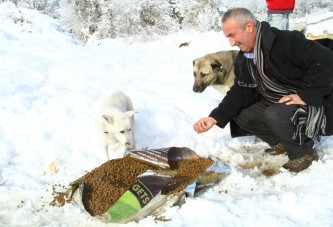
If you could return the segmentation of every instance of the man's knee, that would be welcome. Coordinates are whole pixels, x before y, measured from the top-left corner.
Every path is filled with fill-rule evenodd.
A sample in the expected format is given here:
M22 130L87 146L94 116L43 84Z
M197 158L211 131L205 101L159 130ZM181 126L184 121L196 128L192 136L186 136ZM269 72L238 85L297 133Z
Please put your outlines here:
M294 113L294 112L297 107L296 105L275 104L274 104L267 107L267 108L264 113L266 123L270 125L271 124L275 124L279 122L285 121L290 121L291 118Z
M264 113L265 119L265 120L267 123L277 121L279 118L279 111L281 111L281 108L276 107L276 105L272 105L270 106L266 109Z
M237 117L237 123L244 124L248 125L249 124L253 122L255 122L256 116L257 118L256 114L251 111L250 111L247 109L243 109Z
M240 127L245 128L251 127L251 125L254 125L260 122L260 115L262 116L262 113L258 113L258 110L254 108L245 108L247 109L243 109L240 113L234 120Z

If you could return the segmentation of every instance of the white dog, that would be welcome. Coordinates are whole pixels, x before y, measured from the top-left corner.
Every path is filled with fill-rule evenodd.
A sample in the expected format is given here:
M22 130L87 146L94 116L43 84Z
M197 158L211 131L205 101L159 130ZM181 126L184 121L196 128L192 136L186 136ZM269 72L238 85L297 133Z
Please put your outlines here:
M113 153L117 153L122 157L130 150L135 148L134 125L134 111L130 97L119 91L114 93L106 99L102 106L99 119L99 123L101 135L107 160L109 160L109 150L113 151Z

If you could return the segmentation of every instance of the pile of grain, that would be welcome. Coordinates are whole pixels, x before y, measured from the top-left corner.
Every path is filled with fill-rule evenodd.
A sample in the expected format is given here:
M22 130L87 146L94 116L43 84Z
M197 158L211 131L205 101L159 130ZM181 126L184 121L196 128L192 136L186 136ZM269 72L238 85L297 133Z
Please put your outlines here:
M186 186L194 181L199 174L203 174L208 167L213 164L213 160L209 158L196 157L196 158L185 159L177 161L169 161L170 168L176 170L177 172L176 176L175 176L171 182L166 185L162 191L162 194L171 194L182 191Z
M137 181L137 176L143 173L149 169L154 169L154 167L148 165L138 161L135 159L128 156L120 159L116 159L110 160L99 167L88 173L82 177L82 182L84 183L84 187L82 201L84 205L86 210L93 216L98 215L105 213L108 208L115 203L128 188Z
M129 156L123 157L125 158L111 160L83 176L80 181L84 183L84 187L82 201L87 211L93 216L103 214L120 198L122 194L138 180L137 176L145 172L149 169L152 170L156 170L157 168L147 163L140 162L136 159ZM193 158L170 162L169 164L171 170L176 170L177 174L174 178L162 191L163 194L170 194L181 191L190 183L195 179L198 174L204 173L206 168L212 164L213 160L206 158Z

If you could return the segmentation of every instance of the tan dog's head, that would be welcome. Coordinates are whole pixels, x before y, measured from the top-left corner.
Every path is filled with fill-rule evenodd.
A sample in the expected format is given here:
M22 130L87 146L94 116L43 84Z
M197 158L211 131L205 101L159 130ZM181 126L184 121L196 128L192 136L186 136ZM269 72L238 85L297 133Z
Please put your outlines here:
M229 80L230 74L233 68L233 64L237 51L222 51L215 53L206 55L200 58L193 60L193 72L194 78L193 91L200 93L204 91L208 86L217 85L222 85L226 84L227 80Z

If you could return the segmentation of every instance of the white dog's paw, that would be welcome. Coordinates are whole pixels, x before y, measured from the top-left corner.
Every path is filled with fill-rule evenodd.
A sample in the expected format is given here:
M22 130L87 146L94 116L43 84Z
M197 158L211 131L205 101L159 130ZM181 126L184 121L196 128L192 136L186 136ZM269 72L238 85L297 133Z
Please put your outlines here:
M132 144L128 145L126 150L134 150L135 148L135 143L130 143Z
M109 146L108 151L108 155L109 159L115 159L122 158L126 155L127 147L124 145L120 145L116 146Z

